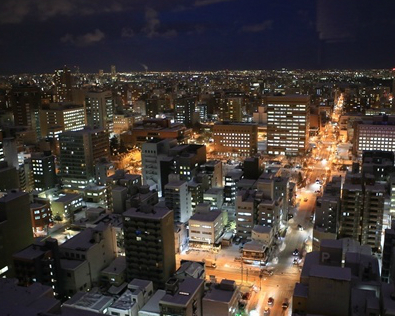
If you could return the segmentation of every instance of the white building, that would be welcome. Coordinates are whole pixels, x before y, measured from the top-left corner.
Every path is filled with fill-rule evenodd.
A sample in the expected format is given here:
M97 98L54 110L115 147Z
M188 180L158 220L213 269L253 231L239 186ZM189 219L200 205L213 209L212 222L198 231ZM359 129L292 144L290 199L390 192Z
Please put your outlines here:
M206 243L210 245L214 244L219 238L223 234L224 226L227 221L226 217L226 213L220 210L211 210L208 204L202 203L197 206L196 213L190 218L189 223L189 237L190 243Z
M174 221L177 222L183 223L187 222L190 218L192 214L191 193L188 189L188 185L186 181L176 180L178 181L172 181L165 185L165 202L166 206L174 212Z

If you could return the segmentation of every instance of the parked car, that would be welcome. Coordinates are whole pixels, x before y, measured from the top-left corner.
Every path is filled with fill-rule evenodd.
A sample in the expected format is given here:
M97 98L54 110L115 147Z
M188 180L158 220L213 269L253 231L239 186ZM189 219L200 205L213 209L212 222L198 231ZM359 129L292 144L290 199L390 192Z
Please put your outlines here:
M274 298L273 297L269 297L268 300L268 304L270 305L274 305Z
M293 256L298 256L299 254L299 250L297 249L296 248L293 252Z
M283 304L282 302L282 307L284 310L288 308L289 306L289 304L288 299L284 299Z
M266 316L270 315L270 308L269 307L265 307L264 310L264 314L262 315Z

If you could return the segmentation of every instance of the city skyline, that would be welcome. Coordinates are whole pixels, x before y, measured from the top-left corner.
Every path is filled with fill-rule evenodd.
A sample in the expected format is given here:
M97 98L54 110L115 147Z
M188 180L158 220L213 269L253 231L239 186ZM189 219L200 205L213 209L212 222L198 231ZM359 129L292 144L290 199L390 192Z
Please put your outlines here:
M344 68L348 69L379 68L392 68L395 45L390 39L393 32L395 20L391 13L395 5L388 0L378 6L369 1L346 0L341 3L321 1L283 1L274 3L267 1L202 0L188 1L135 1L131 4L126 1L88 2L80 3L75 0L43 2L38 3L28 0L4 1L0 4L0 46L3 52L0 62L0 74L31 73L49 72L65 64L71 68L77 66L83 72L98 72L99 68L109 72L110 65L116 65L118 71L126 72L137 71L183 71L196 70L305 68L309 69Z

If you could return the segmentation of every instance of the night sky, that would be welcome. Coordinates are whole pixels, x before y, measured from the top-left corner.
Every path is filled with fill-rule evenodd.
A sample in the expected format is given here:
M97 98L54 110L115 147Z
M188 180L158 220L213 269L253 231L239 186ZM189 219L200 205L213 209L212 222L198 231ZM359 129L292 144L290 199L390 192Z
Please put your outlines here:
M223 70L298 68L316 69L337 68L395 68L395 0L372 1L362 0L295 0L291 1L245 0L48 0L0 0L0 75L19 73L50 72L65 65L70 67L79 66L81 72L97 72L100 68L109 73L111 64L116 65L118 71L143 71L146 67L152 71Z

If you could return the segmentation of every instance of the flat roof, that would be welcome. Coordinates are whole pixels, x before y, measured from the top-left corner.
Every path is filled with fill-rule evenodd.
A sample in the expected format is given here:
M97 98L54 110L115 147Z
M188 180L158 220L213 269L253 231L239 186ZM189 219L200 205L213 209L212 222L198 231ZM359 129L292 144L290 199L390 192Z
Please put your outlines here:
M225 289L221 288L220 284L216 284L215 286L211 286L209 290L208 290L203 298L203 301L213 301L218 302L229 303L232 299L236 292L238 292L237 288L232 289L234 290Z
M168 303L172 305L177 305L186 306L190 300L194 297L194 294L199 290L202 286L203 288L204 280L200 279L191 278L187 278L179 283L179 288L177 292L173 295L167 294L161 299L160 303Z
M83 230L78 234L74 236L66 241L61 245L60 246L61 249L71 249L76 250L85 251L92 247L92 246L96 244L95 237L95 233L104 231L107 227L107 224L103 223L99 223L98 225L93 228L89 227Z
M313 265L310 270L309 276L312 277L331 279L336 280L351 281L351 269L346 267L342 268L343 267L338 267L322 265L317 264L319 265Z
M62 304L78 308L92 310L96 311L100 311L107 306L113 302L113 298L111 297L105 296L99 293L87 292L78 292L70 299Z
M162 298L166 295L166 291L162 290L157 290L155 293L149 300L141 309L141 311L146 312L160 314L159 302L160 302Z
M126 268L126 258L123 256L119 256L112 261L109 266L101 271L102 273L117 274L122 273Z
M190 221L196 221L211 222L215 221L222 213L222 211L220 210L212 210L208 212L196 213L190 217Z
M122 214L124 218L125 217L137 218L148 219L155 219L159 220L167 216L171 211L166 207L161 205L157 205L153 207L149 207L147 204L147 209L145 210L140 208L144 207L142 206L139 208L131 208L126 211Z

